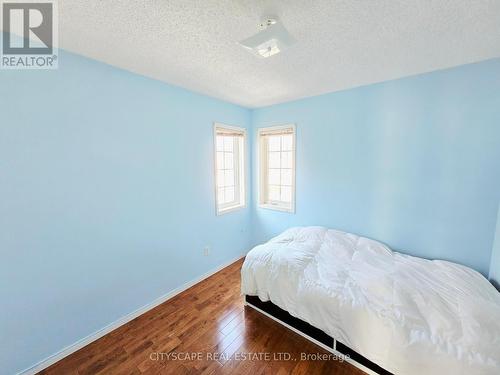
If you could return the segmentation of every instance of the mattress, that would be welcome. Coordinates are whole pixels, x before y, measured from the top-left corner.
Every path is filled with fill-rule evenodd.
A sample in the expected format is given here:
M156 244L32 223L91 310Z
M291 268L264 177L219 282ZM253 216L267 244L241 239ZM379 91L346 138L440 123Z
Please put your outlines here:
M265 244L257 246L248 253L241 270L242 294L259 296L262 301L270 301L295 316L322 330L365 357L394 374L421 375L463 374L500 375L500 293L479 273L467 267L447 261L428 260L395 252L380 242L341 231L319 227L299 227L289 229Z

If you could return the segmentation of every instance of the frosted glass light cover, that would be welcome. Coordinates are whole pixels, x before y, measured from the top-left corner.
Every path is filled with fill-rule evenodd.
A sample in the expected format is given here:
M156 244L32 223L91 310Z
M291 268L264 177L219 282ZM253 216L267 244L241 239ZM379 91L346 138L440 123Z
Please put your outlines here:
M276 39L272 39L260 45L256 48L258 54L262 56L263 57L269 57L278 53L281 51L279 47L279 43Z
M254 35L239 42L242 46L250 50L260 57L266 58L274 55L293 45L296 41L281 23L277 22Z

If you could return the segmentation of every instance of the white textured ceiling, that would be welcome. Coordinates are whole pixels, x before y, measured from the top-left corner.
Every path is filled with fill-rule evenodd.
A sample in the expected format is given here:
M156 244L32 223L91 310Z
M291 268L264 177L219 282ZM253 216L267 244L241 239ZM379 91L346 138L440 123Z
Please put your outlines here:
M500 0L307 0L269 1L247 0L113 0L60 0L59 5L60 47L137 73L248 107L258 107L478 61L500 56ZM240 40L256 33L259 20L264 14L277 14L298 43L284 52L266 59L259 59L236 43Z

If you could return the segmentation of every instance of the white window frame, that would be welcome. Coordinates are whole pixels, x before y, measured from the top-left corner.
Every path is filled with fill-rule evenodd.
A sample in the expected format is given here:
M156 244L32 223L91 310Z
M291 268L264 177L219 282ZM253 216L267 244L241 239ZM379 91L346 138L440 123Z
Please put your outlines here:
M295 124L289 124L285 125L275 126L258 129L258 136L259 152L258 156L259 176L259 207L263 208L292 213L295 213L296 181L296 128ZM268 198L269 194L268 189L268 173L269 168L268 151L268 142L265 135L276 134L281 134L286 132L291 132L292 136L292 173L291 200L290 204L280 201L270 201Z
M220 215L238 210L246 207L246 164L247 132L245 128L238 127L215 122L213 128L214 150L214 181L215 201L216 215ZM241 140L236 150L235 163L233 167L235 178L235 193L235 200L232 202L226 203L219 205L218 186L217 175L218 177L217 154L217 134L221 132L226 133L235 133L240 134Z

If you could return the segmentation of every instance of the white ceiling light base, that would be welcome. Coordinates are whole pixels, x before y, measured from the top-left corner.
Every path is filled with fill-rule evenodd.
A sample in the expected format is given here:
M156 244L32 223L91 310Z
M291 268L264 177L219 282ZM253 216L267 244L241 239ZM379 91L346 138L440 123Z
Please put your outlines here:
M264 29L257 34L238 42L244 47L250 50L259 57L266 58L272 56L281 52L295 43L297 42L292 36L275 16L264 17L259 26Z

